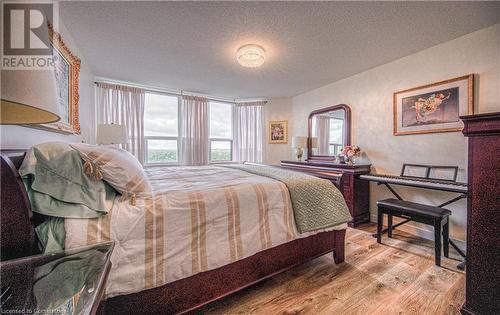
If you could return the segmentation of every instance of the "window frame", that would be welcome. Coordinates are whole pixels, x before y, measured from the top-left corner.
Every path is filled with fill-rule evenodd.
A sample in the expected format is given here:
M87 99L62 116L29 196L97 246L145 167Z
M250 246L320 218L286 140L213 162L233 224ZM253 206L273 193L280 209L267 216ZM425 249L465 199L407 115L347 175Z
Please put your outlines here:
M234 162L233 145L233 139L225 138L209 138L209 163L212 164L217 164L232 163ZM211 145L212 141L229 142L230 142L230 159L228 160L212 160L212 154Z
M144 139L145 154L144 158L145 162L144 161L144 166L150 167L159 166L175 166L179 165L179 137L165 136L145 136ZM147 162L148 160L148 140L176 140L177 146L177 161L173 162L163 162L155 163Z
M173 136L144 136L144 167L148 167L171 166L180 166L179 146L179 142L180 136L179 138L180 130L180 113L181 97L177 95L170 94L151 91L146 91L147 94L155 94L164 96L168 96L177 98L177 137ZM176 140L177 146L177 161L175 162L148 163L148 140ZM145 103L145 108L147 105Z
M208 116L209 124L209 139L208 137L209 145L209 164L220 164L235 163L234 156L234 136L235 132L234 127L234 119L235 103L228 103L220 101L209 101L209 106L210 108L214 102L215 103L228 104L231 108L231 137L229 138L211 137L210 134L211 133L210 128L210 123L211 119L210 115L211 111L209 107L209 117ZM228 160L213 161L212 158L212 146L211 148L212 141L219 141L230 142L230 159Z

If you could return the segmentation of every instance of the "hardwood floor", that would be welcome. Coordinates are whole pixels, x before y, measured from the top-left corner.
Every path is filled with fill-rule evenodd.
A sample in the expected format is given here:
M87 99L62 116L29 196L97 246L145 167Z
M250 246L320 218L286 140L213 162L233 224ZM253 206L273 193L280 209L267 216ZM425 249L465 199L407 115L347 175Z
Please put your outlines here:
M376 239L371 236L375 229L372 224L359 229L347 229L346 262L336 266L330 253L292 270L244 290L220 301L215 302L197 311L200 314L382 314L458 314L464 299L465 274L455 268L459 260L443 258L441 268L434 265L433 243L396 230L393 240L384 235L381 245L376 243ZM459 258L457 254L450 248L450 257Z

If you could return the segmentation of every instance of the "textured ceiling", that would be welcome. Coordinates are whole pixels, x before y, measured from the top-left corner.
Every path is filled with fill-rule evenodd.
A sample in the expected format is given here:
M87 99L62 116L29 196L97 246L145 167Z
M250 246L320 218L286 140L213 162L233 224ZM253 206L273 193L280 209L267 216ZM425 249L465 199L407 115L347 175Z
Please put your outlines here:
M227 97L280 97L296 95L477 30L500 22L500 2L264 2L76 2L61 2L60 17L75 40L95 75L126 81ZM268 56L265 64L259 69L242 68L235 60L235 53L238 47L249 42L265 47Z

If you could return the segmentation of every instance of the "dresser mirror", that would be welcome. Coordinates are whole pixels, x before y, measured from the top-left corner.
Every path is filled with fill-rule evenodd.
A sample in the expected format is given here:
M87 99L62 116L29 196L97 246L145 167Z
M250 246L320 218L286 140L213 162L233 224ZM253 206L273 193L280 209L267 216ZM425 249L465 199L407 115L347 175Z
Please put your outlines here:
M351 126L350 113L350 107L344 104L341 104L313 111L309 116L308 121L308 160L327 160L332 161L334 157L340 154L344 146L350 145L350 130Z

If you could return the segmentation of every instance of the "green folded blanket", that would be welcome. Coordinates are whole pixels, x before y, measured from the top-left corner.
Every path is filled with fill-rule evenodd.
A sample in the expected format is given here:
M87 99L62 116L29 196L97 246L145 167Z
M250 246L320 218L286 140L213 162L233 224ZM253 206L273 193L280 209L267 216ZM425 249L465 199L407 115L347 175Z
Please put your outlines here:
M65 246L65 239L64 218L54 217L48 217L45 221L38 225L35 229L36 234L40 242L40 250L44 253L56 252L64 250Z
M283 169L282 168L262 165L226 165L226 167L237 169L250 173L271 178L283 182L287 187L289 191L293 208L295 220L297 228L300 233L309 232L334 226L351 221L352 218L349 212L344 198L341 193L329 180L323 179L302 173Z
M27 153L19 172L25 185L33 211L44 215L68 218L95 218L106 214L112 207L117 192L104 181L90 178L85 174L82 160L78 152L65 143L57 142L49 142L34 146Z

